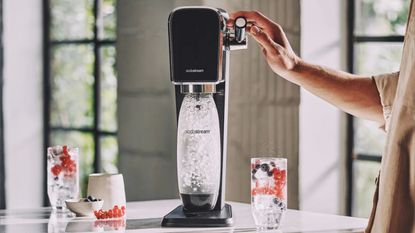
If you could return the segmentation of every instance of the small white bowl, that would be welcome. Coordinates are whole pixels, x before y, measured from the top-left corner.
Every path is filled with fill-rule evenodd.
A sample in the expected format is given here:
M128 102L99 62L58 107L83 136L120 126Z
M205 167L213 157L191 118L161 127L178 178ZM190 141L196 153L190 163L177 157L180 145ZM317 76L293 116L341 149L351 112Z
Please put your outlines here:
M104 202L103 200L91 202L87 202L83 201L85 199L81 198L83 199L70 199L65 201L66 203L67 208L71 211L76 214L77 217L86 217L84 216L93 217L94 215L94 211L100 210L102 207Z

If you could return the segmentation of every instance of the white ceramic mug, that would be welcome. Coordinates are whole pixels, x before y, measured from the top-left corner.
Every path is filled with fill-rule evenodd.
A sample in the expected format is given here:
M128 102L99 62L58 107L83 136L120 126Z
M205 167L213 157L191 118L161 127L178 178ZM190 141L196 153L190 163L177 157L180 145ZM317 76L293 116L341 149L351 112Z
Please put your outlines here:
M102 199L104 202L102 209L105 210L113 209L116 204L120 209L122 206L126 206L126 201L123 176L122 174L113 174L97 173L95 174L90 174L89 177L87 193L92 196L96 198Z

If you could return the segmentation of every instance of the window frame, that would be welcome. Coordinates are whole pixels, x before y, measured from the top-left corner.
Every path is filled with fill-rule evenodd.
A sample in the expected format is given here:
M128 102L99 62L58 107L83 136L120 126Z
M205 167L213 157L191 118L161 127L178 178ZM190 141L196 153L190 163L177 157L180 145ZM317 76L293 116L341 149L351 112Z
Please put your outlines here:
M354 172L353 166L355 161L367 161L381 163L382 155L380 154L370 154L356 153L354 150L354 116L347 114L346 143L346 156L347 154L346 163L347 189L346 200L346 213L348 216L352 216L353 210L353 196L354 184L353 180ZM371 36L361 35L355 35L355 8L356 0L349 0L347 3L347 71L354 74L355 45L361 43L386 42L404 42L404 35Z
M42 155L50 145L50 136L52 132L74 132L89 133L92 135L94 143L93 173L102 172L101 139L107 136L117 136L117 130L113 131L101 130L100 127L101 113L100 109L101 99L100 91L101 81L101 58L100 51L104 46L116 46L116 38L112 39L101 39L99 36L99 25L100 9L102 0L93 0L93 35L92 39L78 39L52 40L50 30L52 21L51 14L51 0L42 0L43 9L43 77L43 122L44 126L43 143L43 148ZM51 51L54 46L61 46L64 45L91 45L93 48L93 57L94 55L93 70L94 82L92 87L93 91L93 123L92 127L73 127L51 126L51 83ZM47 178L46 171L47 163L45 159L44 166L44 206L48 206L49 202L46 191L47 189Z
M3 111L3 87L1 87L0 92L0 148L0 209L5 209L6 207L6 198L5 175L5 157L4 144L5 146L4 139L4 121L3 116L4 118ZM3 65L4 59L3 50L4 52L3 45L3 21L4 23L3 14L3 0L0 0L0 83L3 83L4 78L3 77Z

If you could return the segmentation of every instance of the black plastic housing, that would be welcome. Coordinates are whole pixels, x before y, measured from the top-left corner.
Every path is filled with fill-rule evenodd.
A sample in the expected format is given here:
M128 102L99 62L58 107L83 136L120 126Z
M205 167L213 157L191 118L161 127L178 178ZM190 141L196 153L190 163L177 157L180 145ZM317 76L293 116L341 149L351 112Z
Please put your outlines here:
M216 83L222 81L222 57L223 33L222 31L224 23L221 13L218 9L210 8L196 7L194 8L180 8L176 9L170 13L168 22L169 38L170 71L171 77L171 81L175 83Z

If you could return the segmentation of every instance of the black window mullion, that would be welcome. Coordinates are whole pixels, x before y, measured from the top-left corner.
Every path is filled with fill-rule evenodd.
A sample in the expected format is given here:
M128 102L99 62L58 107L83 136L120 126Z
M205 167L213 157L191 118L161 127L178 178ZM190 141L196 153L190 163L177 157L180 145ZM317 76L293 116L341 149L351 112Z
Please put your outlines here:
M100 83L101 75L100 71L101 61L100 51L99 36L99 26L98 22L99 18L100 0L94 0L93 11L94 18L93 31L94 35L93 39L94 43L94 55L95 59L93 73L95 79L93 87L94 91L93 90L94 100L93 104L94 118L93 125L94 133L93 131L94 145L94 152L95 154L93 163L95 172L101 172L102 168L101 160L100 141L99 129L100 115Z
M404 36L395 35L387 36L359 36L353 35L352 39L354 43L355 42L403 42L404 40Z
M347 117L347 133L346 162L347 189L346 200L346 213L349 217L352 215L353 193L353 159L354 137L354 120L352 115L348 114ZM347 3L347 23L348 21L347 30L347 66L350 73L354 73L354 40L355 12L355 0L348 0Z
M6 199L5 176L5 161L4 138L3 105L3 67L4 61L3 63L4 58L3 53L4 49L3 48L3 36L2 38L3 30L3 2L4 1L0 0L0 54L0 82L1 86L0 93L0 209L5 209L6 207Z
M98 40L92 39L85 39L81 40L54 40L49 42L53 45L57 45L78 44L93 44L93 43L101 45L113 45L115 44L115 40L102 40L96 39Z
M94 128L84 127L68 127L52 126L51 129L51 131L55 131L72 132L77 132L92 133L97 132L97 134L101 135L116 136L117 134L117 133L113 131L99 130L101 129L95 130Z
M43 62L43 71L44 75L43 86L43 122L44 127L43 144L44 142L42 154L45 153L50 143L50 100L51 96L50 81L50 23L50 0L43 0ZM47 190L47 176L46 172L47 168L47 161L45 158L43 164L44 169L43 188L44 192L43 199L43 206L49 206L49 201L46 190Z
M381 155L377 155L363 154L360 153L356 154L353 158L353 160L366 161L378 162L380 163L382 159L382 156Z

